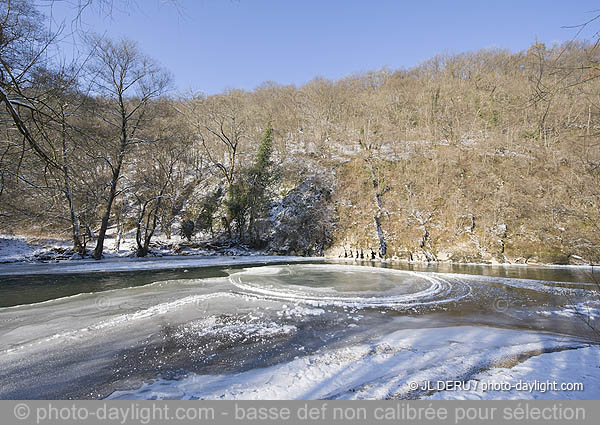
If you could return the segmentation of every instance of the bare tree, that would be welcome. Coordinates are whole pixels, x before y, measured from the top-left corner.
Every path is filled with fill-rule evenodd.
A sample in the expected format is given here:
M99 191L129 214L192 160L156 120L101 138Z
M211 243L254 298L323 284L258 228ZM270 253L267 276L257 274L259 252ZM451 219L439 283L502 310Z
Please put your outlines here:
M136 144L147 142L149 140L138 136L151 117L149 110L150 102L164 93L170 82L170 76L152 60L141 53L134 42L127 40L114 41L95 37L91 41L94 51L94 55L90 64L92 75L91 83L94 93L102 98L96 113L111 130L112 139L101 143L106 151L99 154L110 169L110 178L97 243L93 255L96 260L102 257L104 241L108 227L114 200L120 194L119 187L123 166L128 155Z
M227 184L226 196L231 197L234 183L236 179L237 168L241 144L247 137L247 122L244 112L244 107L242 100L243 92L235 91L223 95L213 96L208 98L200 97L193 100L186 114L193 125L197 136L210 162L224 178ZM230 210L226 216L222 216L221 220L225 227L230 238L232 237L231 230L233 218Z
M210 161L221 173L229 186L235 181L239 150L242 141L246 138L247 128L246 120L243 114L243 106L240 99L242 94L238 92L232 92L224 95L205 98L197 98L192 102L191 119L194 124L197 135Z
M81 239L79 221L73 188L76 176L72 174L72 163L76 161L73 151L75 147L74 140L80 136L81 130L74 125L74 118L87 98L79 92L78 80L81 69L75 61L70 65L58 65L50 61L46 53L61 31L49 36L43 26L43 17L35 8L33 2L22 0L0 1L0 9L3 15L0 40L0 103L4 104L7 114L15 129L23 138L21 157L18 167L7 172L31 183L31 179L23 177L25 173L41 174L36 170L26 170L23 166L26 154L30 152L39 158L45 179L53 179L56 183L56 189L63 194L65 203L69 211L73 244L75 251L85 254ZM5 153L10 152L10 144ZM45 187L47 191L55 188Z
M31 129L28 120L22 114L27 113L34 120L40 104L37 100L38 92L30 90L32 83L32 76L38 68L42 68L46 63L45 53L56 37L46 33L41 20L42 15L36 10L32 2L25 0L0 0L0 101L4 106L17 131L21 134L27 146L48 165L60 169L60 167L49 154L48 149L35 135Z
M185 152L188 148L186 136L177 129L177 121L173 121L172 110L167 102L159 102L163 105L155 105L154 108L160 108L163 119L158 120L158 126L153 126L152 134L157 134L161 137L153 143L137 146L142 152L135 152L139 159L136 167L131 176L132 184L128 193L135 199L133 203L137 209L136 226L136 242L137 246L136 255L142 257L148 254L151 240L157 229L159 222L164 229L169 226L168 213L177 195L178 172L188 174L185 164Z

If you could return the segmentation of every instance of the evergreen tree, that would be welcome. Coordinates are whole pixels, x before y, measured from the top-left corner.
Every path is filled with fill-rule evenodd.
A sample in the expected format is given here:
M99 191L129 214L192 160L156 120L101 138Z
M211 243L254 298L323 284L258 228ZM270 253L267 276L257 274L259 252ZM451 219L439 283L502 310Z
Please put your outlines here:
M255 222L266 215L270 199L269 189L274 180L273 168L271 159L272 151L272 134L273 130L271 124L269 123L257 152L255 163L250 169L248 173L248 193L247 198L249 214L249 231L253 237L256 244L258 236L255 227Z
M246 232L250 235L252 245L260 246L260 233L256 225L258 220L265 216L271 199L269 189L274 181L273 165L271 160L273 131L272 126L269 122L257 151L256 157L253 165L244 173L243 177L235 181L229 188L228 198L226 204L231 221L235 221L239 237L242 241Z

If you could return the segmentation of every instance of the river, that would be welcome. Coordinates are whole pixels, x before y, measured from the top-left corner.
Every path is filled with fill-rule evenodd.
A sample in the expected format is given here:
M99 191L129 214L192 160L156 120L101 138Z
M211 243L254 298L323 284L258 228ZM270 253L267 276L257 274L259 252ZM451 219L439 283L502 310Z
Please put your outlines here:
M278 264L224 265L196 268L193 259L170 269L163 260L159 270L118 267L92 271L60 272L60 265L0 269L0 399L128 398L419 398L425 395L406 389L408 379L446 378L463 380L499 365L511 366L537 355L587 347L599 340L596 330L600 324L599 278L591 268L514 266L385 264L326 260L297 263L280 258Z

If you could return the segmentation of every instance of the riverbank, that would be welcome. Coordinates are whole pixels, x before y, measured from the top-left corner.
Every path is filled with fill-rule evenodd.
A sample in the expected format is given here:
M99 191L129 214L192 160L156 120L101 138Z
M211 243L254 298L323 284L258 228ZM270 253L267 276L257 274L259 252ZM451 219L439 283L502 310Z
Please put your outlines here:
M83 257L72 249L72 243L68 240L58 238L34 236L0 234L0 263L51 263L90 259L93 249L93 245L87 247L87 254ZM170 256L184 257L189 256L237 256L268 255L267 252L225 242L193 241L188 241L177 238L168 239L164 237L157 237L151 246L151 250L146 257L140 259ZM129 236L118 241L112 236L105 239L103 259L124 258L141 258L136 256L136 244L133 235Z
M135 243L131 238L122 240L116 250L116 240L107 237L104 258L98 262L88 257L83 258L72 251L70 242L66 240L47 238L0 234L0 275L6 264L51 264L64 265L84 263L89 264L111 262L153 262L155 268L161 268L161 260L167 261L185 259L206 259L215 258L215 266L239 257L260 257L271 263L272 258L303 259L303 261L326 260L351 264L374 265L397 265L403 267L415 266L420 268L425 267L495 267L523 269L542 268L585 270L592 272L597 265L589 264L502 263L463 262L441 261L411 261L396 258L376 259L345 258L336 256L314 257L286 256L272 255L267 252L242 246L220 246L206 242L204 243L157 239L151 252L145 257L135 257ZM106 271L100 266L88 266L86 271ZM199 262L198 268L204 266L203 262ZM140 267L144 270L153 268ZM166 264L163 268L170 268ZM190 261L195 264L195 260Z
M119 250L114 249L115 239L107 239L105 256L99 261L89 257L83 258L71 250L69 241L58 239L42 238L8 235L0 235L0 276L89 273L119 272L217 267L321 261L321 257L308 257L271 255L259 250L254 250L243 247L218 247L214 245L201 245L182 241L178 243L158 240L155 248L147 257L136 257L134 250L134 240L124 239L120 244Z

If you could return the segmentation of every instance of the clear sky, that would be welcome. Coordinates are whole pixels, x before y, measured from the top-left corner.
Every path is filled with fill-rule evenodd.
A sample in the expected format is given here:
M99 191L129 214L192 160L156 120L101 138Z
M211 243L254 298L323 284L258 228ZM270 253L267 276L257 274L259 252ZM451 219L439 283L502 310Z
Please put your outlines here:
M137 41L144 52L157 60L173 74L176 92L201 91L211 95L229 88L253 89L263 81L300 85L315 77L338 78L354 73L387 67L393 69L411 67L439 53L456 53L497 46L519 52L537 39L547 43L568 40L575 36L576 30L561 27L582 23L591 18L600 7L597 1L579 0L472 0L440 1L276 0L178 0L179 7L173 7L165 0L114 0L114 7L111 16L97 8L87 8L81 19L86 28L111 37L126 37ZM55 22L70 22L74 13L68 2L54 2L52 15ZM590 27L580 38L589 38L594 34ZM46 7L44 13L49 14L51 10Z

